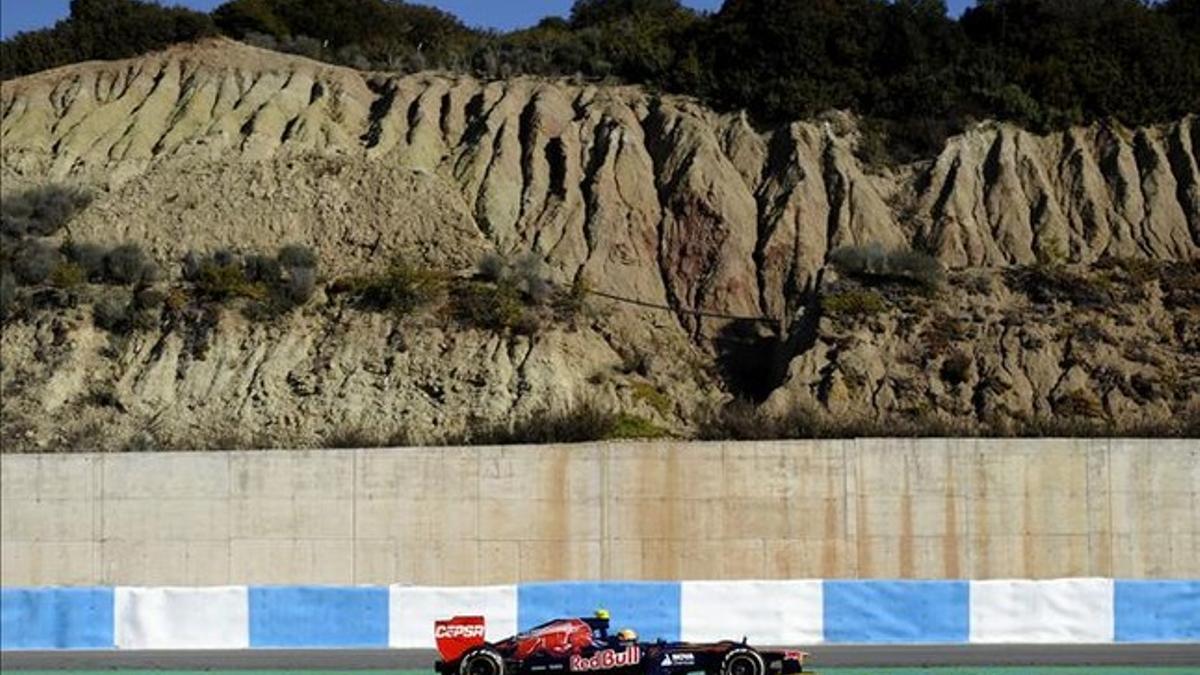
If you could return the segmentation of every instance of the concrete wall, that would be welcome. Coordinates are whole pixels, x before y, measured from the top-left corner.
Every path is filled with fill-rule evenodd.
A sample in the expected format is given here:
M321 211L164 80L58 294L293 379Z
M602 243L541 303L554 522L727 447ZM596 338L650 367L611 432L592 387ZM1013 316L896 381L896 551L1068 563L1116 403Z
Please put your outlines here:
M1200 578L1200 441L1067 440L854 440L844 441L374 450L21 456L2 456L2 585L432 584L463 585L558 579L1052 578L1064 577Z

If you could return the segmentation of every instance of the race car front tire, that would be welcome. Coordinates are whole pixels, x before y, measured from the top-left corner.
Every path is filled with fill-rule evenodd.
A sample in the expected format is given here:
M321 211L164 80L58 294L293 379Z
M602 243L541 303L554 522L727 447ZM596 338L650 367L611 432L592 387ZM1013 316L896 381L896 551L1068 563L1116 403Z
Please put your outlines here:
M726 654L721 664L720 675L765 675L765 663L761 656L753 649L746 647L739 647L731 650Z
M468 653L462 657L459 664L458 675L504 675L504 664L503 657L494 649L483 647Z

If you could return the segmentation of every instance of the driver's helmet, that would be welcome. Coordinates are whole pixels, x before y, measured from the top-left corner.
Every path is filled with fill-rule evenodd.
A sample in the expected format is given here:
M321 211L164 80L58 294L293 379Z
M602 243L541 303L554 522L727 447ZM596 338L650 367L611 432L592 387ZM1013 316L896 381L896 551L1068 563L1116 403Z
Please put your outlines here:
M617 633L618 642L629 643L637 642L638 638L637 633L633 630L628 628L624 628Z
M610 620L610 614L608 610L604 608L598 608L594 615L596 619L605 620Z

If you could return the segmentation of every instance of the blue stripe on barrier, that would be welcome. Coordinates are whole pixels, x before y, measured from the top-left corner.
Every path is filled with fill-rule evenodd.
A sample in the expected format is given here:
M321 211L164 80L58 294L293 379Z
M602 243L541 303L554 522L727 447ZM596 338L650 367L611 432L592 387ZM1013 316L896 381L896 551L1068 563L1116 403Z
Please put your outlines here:
M388 643L389 619L389 592L387 587L250 587L249 596L250 647L386 647Z
M605 608L611 613L614 629L632 626L643 640L679 640L681 622L680 615L681 585L676 582L565 582L561 583L532 583L518 585L518 627L523 631L549 620L566 617L591 616L597 608Z
M114 623L113 619L114 591L110 588L0 588L0 649L110 649L114 647Z
M1183 581L1117 580L1114 584L1115 641L1120 642L1164 642L1200 640L1200 580Z
M969 637L969 581L824 581L824 629L826 643L966 643Z

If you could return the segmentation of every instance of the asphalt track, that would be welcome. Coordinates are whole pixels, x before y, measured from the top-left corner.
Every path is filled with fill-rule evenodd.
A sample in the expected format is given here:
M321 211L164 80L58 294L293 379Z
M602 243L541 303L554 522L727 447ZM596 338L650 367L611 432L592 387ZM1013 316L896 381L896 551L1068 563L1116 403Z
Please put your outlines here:
M173 671L200 670L423 670L429 673L437 652L418 650L343 649L331 650L256 650L186 651L10 651L0 654L0 667L4 670L150 670ZM1200 673L1200 643L1158 645L929 645L819 646L808 648L812 668L856 667L861 668L959 666L1153 666L1196 667Z

